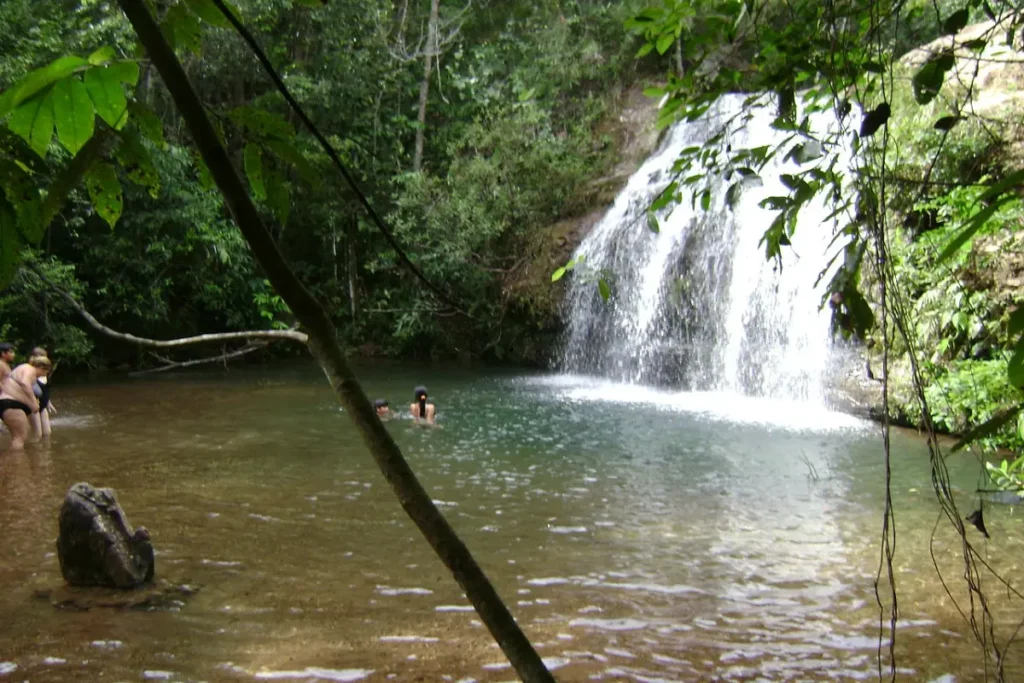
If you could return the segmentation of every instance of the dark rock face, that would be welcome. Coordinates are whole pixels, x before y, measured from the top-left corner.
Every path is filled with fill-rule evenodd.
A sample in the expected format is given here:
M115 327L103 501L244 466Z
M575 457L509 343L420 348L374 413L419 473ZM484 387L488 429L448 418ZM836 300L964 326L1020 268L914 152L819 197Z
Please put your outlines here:
M117 502L115 492L108 488L96 488L87 483L77 483L68 490L59 514L59 536L57 540L57 551L63 577L70 584L76 586L103 586L127 589L139 586L152 580L155 568L154 553L147 530L143 526L132 531L125 514Z

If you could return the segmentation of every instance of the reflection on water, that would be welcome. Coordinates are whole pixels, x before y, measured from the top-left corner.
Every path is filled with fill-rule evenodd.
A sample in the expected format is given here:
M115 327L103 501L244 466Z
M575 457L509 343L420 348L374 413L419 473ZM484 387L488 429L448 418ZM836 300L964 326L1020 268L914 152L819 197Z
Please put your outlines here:
M188 680L503 681L515 676L458 589L400 509L317 372L278 370L62 388L62 414L50 443L0 457L0 625L0 681ZM558 678L566 681L861 680L875 677L878 619L872 586L877 568L882 496L881 452L875 426L796 404L764 404L716 394L668 394L576 378L529 378L434 369L415 375L403 368L381 367L365 371L369 392L402 406L417 382L429 385L443 429L425 430L399 419L388 424L437 503L476 555ZM149 527L157 552L157 577L202 588L189 601L154 610L61 611L37 595L61 584L54 549L57 510L66 488L80 480L115 488L133 524ZM928 545L937 514L924 447L910 436L896 435L894 463L901 617L896 655L907 680L971 681L985 678L977 647L935 574ZM985 511L992 537L985 558L1011 578L1019 577L1023 534L1010 507ZM957 539L941 525L934 544L936 560L963 605ZM1006 639L1022 615L1021 603L989 586L998 637ZM961 457L950 462L954 482L967 492L977 487L978 463ZM1019 650L1009 649L1009 681L1024 672Z

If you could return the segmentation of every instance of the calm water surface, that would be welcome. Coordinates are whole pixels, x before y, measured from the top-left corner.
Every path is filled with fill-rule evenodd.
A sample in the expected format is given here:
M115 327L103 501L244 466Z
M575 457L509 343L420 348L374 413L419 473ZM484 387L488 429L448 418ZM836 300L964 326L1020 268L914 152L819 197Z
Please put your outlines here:
M60 412L51 442L0 459L0 681L136 680L504 681L516 678L459 590L399 507L318 372L304 367L54 388ZM875 425L801 406L712 395L673 395L579 379L379 366L362 371L370 394L404 408L416 383L428 384L442 429L422 430L401 419L388 425L435 500L477 557L560 681L864 680L876 677L878 614L872 586L878 561L883 491L881 442ZM157 553L157 577L201 588L192 598L151 611L97 607L85 612L58 610L39 595L62 585L54 551L57 511L66 488L79 480L116 489L132 523L149 527ZM898 540L897 575L901 613L896 655L903 679L946 682L985 680L979 649L937 577L928 545L938 515L924 449L915 435L897 434L893 446ZM1020 512L1001 506L985 510L991 541L972 536L988 561L1019 583L1024 546ZM931 548L955 598L965 604L956 539L942 522ZM985 578L1002 643L1024 617L1023 604ZM948 462L966 515L979 480L979 464L968 455ZM1009 648L1007 680L1024 680L1024 645Z

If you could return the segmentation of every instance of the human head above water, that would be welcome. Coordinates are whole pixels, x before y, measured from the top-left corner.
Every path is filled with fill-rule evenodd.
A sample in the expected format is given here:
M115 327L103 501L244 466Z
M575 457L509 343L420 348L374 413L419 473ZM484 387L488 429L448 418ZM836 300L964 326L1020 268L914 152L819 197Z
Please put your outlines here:
M422 386L417 386L414 390L414 400L416 401L425 400L427 397L427 391L426 387Z
M378 415L387 414L389 411L389 404L387 400L383 399L376 399L373 404L375 410Z

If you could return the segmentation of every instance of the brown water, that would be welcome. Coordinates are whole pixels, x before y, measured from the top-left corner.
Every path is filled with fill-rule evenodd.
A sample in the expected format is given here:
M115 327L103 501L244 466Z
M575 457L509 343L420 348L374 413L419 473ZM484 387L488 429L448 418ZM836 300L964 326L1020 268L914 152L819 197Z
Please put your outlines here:
M54 388L60 414L51 442L0 458L0 681L156 680L502 681L516 678L458 589L396 503L319 374L305 367ZM477 557L560 681L863 680L877 676L878 614L872 587L878 560L883 483L877 427L803 407L709 395L677 395L563 378L531 378L434 368L418 375L398 366L364 370L369 393L405 405L415 382L429 385L443 429L424 430L398 419L389 426L432 495ZM157 577L201 588L195 597L148 611L97 607L83 613L57 609L39 595L62 585L53 546L57 511L66 488L79 480L116 489L132 523L149 527L157 553ZM927 548L938 515L923 446L912 434L894 436L894 485L898 531L897 575L901 613L896 656L902 680L984 681L983 657L968 628L940 584ZM971 536L990 562L1019 584L1024 538L1019 512L1006 506L985 508L991 542ZM933 548L954 597L964 602L957 540L941 522ZM986 578L1001 644L1024 616L1023 604ZM978 461L958 456L949 461L956 485L969 492L980 482ZM1007 680L1024 680L1021 647L1009 648ZM962 494L963 515L974 507L971 494Z

